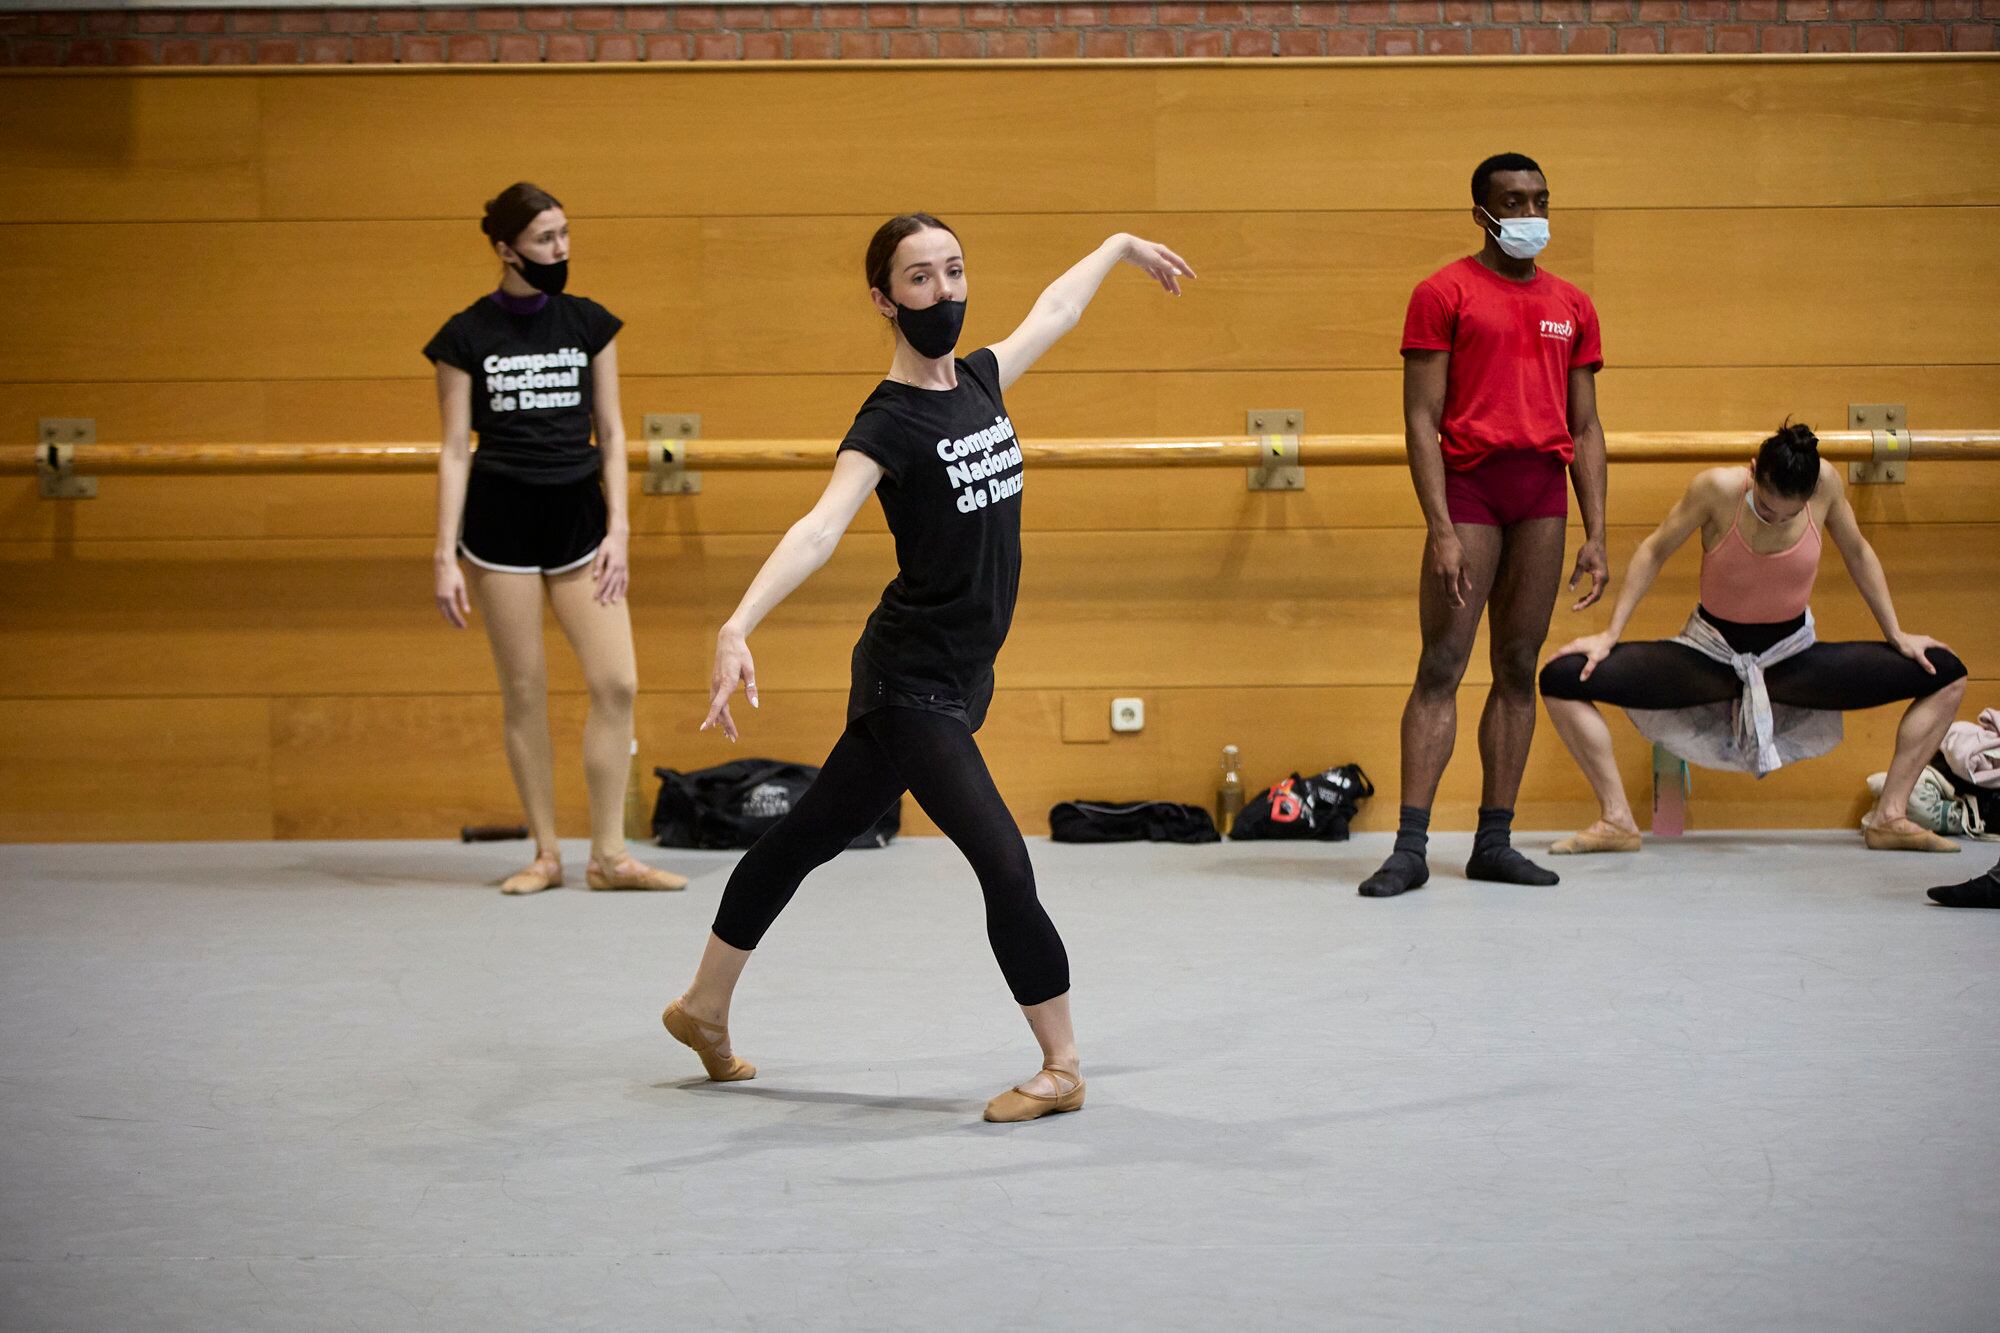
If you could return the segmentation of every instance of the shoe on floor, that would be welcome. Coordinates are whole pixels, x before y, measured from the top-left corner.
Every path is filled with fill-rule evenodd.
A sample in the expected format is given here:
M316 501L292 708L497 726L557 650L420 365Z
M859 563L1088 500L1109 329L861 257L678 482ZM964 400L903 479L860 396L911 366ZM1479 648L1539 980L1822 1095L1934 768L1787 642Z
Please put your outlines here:
M1013 1088L992 1099L985 1108L984 1120L996 1123L1013 1123L1031 1120L1052 1114L1082 1110L1086 1087L1079 1073L1046 1066L1043 1072L1050 1074L1060 1091L1054 1096L1027 1092L1020 1087Z
M1918 827L1908 831L1870 825L1863 830L1866 847L1874 850L1943 853L1958 853L1961 849L1957 843L1932 831Z
M607 867L595 857L590 858L586 871L586 881L591 890L622 890L669 891L685 889L689 882L686 877L645 865L629 855Z
M553 855L539 856L526 868L505 879L501 885L501 893L511 895L521 895L537 893L548 889L562 887L564 882L560 860Z
M1636 830L1624 830L1600 820L1583 830L1555 842L1549 848L1551 855L1575 855L1605 853L1635 853L1641 850L1641 836Z

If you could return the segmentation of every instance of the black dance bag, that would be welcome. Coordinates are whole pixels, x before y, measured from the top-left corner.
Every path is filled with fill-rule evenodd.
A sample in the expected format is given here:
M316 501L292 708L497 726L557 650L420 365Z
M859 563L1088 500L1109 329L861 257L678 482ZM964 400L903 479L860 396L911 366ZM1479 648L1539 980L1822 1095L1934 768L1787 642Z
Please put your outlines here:
M1060 803L1050 808L1049 819L1052 841L1074 843L1104 843L1138 841L1166 842L1194 844L1220 841L1212 816L1198 806L1159 801L1117 803L1078 801Z
M790 810L819 773L813 766L759 758L749 758L686 773L666 768L654 769L661 783L651 824L661 846L710 850L746 849ZM879 848L887 845L899 831L901 798L873 826L848 845L854 848Z
M1359 802L1374 793L1372 784L1358 765L1348 763L1307 777L1296 773L1247 802L1231 826L1230 840L1301 839L1340 841L1348 839L1351 820L1358 812Z

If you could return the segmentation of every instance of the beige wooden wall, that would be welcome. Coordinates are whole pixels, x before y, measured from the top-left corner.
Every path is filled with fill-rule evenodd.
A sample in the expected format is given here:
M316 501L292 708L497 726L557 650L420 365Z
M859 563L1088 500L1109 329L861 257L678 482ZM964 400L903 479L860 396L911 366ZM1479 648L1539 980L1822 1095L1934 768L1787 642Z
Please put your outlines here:
M481 199L524 176L564 197L574 222L573 287L621 313L626 412L699 411L708 437L837 437L889 353L864 300L859 254L881 216L923 207L960 228L972 279L968 347L1003 335L1047 280L1109 232L1127 228L1173 243L1203 276L1179 303L1117 274L1077 332L1011 395L1024 436L1241 433L1247 407L1303 407L1312 430L1399 430L1397 334L1410 285L1478 242L1466 215L1469 168L1489 151L1526 150L1546 164L1556 200L1549 266L1595 296L1610 358L1599 389L1607 428L1764 429L1789 414L1837 428L1849 402L1903 401L1919 427L2000 426L2000 63L1945 59L777 68L0 75L0 439L30 443L39 416L92 416L104 441L406 440L436 431L424 339L495 278L473 222ZM0 838L431 836L514 812L484 639L443 629L429 600L430 480L358 477L105 479L95 501L42 502L29 478L0 479ZM1248 494L1238 471L1041 473L1030 480L1022 603L984 745L1024 826L1064 796L1207 798L1220 745L1240 744L1253 783L1351 758L1385 787L1363 826L1393 825L1397 716L1414 663L1418 512L1400 469L1314 470L1303 494ZM712 474L699 498L634 498L633 611L642 653L639 728L647 761L691 768L727 757L725 742L695 734L713 632L776 536L816 493L815 477ZM1910 484L1857 495L1908 626L1949 640L1974 667L1973 701L2000 702L2000 466L1916 465ZM765 701L740 751L818 761L840 727L848 647L894 561L872 507L830 565L756 636ZM1840 825L1857 815L1862 776L1885 765L1895 709L1854 717L1847 747L1763 782L1698 775L1695 819L1706 826ZM1626 465L1610 479L1615 570L1684 484L1688 469ZM1586 789L1544 726L1520 804L1524 827L1564 827L1586 817ZM551 641L566 830L582 832L579 675ZM1463 827L1478 797L1472 729L1487 673L1474 663L1438 822ZM1867 612L1830 555L1815 606L1827 637L1870 636ZM1695 554L1671 565L1634 632L1670 633L1692 605ZM1144 734L1067 744L1121 692L1146 698ZM1618 722L1629 779L1643 792L1644 747ZM1597 628L1606 614L1561 611L1556 636Z

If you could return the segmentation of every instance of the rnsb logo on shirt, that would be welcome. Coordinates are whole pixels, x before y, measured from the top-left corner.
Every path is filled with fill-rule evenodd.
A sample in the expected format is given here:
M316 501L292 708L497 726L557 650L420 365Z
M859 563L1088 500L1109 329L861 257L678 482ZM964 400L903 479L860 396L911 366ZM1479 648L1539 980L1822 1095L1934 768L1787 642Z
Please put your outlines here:
M935 447L938 457L948 465L948 484L960 489L955 502L960 513L972 513L1017 494L1023 489L1023 477L1019 471L1024 460L1010 418L1003 415L994 417L994 425L955 440L940 439ZM1013 475L1000 475L1013 469Z
M1574 337L1575 326L1573 320L1556 321L1544 319L1540 321L1540 332L1543 337L1564 340Z

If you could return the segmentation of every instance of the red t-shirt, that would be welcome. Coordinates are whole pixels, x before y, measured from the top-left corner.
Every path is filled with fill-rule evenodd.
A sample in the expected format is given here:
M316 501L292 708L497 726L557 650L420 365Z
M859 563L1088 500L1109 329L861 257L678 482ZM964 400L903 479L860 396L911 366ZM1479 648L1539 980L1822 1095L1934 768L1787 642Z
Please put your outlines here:
M1568 464L1575 454L1568 426L1568 372L1575 367L1601 368L1603 360L1598 318L1590 298L1576 286L1540 269L1530 282L1516 282L1496 274L1473 257L1463 258L1418 283L1409 301L1401 351L1441 350L1450 352L1440 443L1445 467L1456 472L1470 469L1496 451L1519 449L1555 452Z

